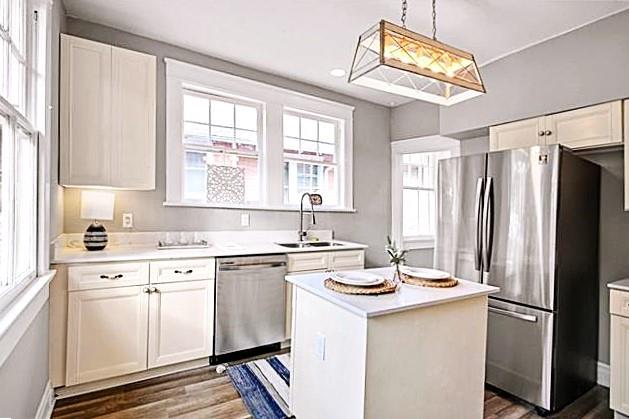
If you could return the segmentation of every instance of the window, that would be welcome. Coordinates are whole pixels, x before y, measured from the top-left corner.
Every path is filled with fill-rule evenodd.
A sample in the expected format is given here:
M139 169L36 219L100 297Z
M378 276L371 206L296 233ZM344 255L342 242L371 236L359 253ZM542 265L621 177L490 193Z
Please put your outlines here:
M283 195L283 204L294 205L299 205L302 194L306 192L316 192L322 195L323 201L326 205L337 206L339 199L337 148L338 142L338 121L289 111L285 111L283 117L283 154L284 158Z
M27 0L0 0L0 310L37 275L38 221L38 176L39 158L38 144L45 118L45 100L46 36L41 36L38 27L46 28L46 4Z
M303 192L317 192L323 196L323 211L353 211L352 190L352 129L353 107L173 60L166 58L167 92L166 114L167 122L167 148L166 205L238 208L271 209L297 209Z
M458 154L458 141L443 137L430 137L426 138L400 141L392 143L392 191L393 209L392 236L407 249L426 248L433 247L436 226L437 176L438 161Z
M256 104L185 90L183 96L184 191L184 200L217 203L246 204L258 203L260 199L259 152L260 146L261 121L259 108ZM243 188L229 188L235 184L243 185Z

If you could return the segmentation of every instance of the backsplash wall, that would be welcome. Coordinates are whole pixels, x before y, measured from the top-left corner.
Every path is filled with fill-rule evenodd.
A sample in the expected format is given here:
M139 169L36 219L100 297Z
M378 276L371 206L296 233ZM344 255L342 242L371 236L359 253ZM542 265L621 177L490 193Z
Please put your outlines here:
M100 25L68 17L66 30L68 34L143 52L157 56L157 169L156 190L147 192L127 191L116 191L115 220L104 223L109 231L123 231L121 224L121 212L130 212L134 214L134 231L219 230L237 230L246 228L254 230L281 229L298 229L299 218L297 212L170 207L164 207L165 193L165 69L163 58L167 57L271 84L354 106L354 145L353 156L354 206L357 213L322 213L317 219L317 229L333 229L339 238L367 244L366 262L368 266L380 266L387 263L383 247L390 228L391 207L390 202L390 135L389 130L390 112L388 108L335 93L326 90L203 55L181 48ZM80 189L65 189L63 200L64 206L63 229L65 233L82 233L90 222L80 219ZM239 216L243 213L250 213L250 227L241 227Z

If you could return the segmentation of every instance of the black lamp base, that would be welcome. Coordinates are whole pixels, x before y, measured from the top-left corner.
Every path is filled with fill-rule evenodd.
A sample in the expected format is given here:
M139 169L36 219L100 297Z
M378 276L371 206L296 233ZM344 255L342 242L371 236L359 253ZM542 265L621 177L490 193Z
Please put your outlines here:
M107 246L108 242L108 236L105 227L97 222L94 222L88 226L84 234L83 240L85 248L89 251L94 251L103 250Z

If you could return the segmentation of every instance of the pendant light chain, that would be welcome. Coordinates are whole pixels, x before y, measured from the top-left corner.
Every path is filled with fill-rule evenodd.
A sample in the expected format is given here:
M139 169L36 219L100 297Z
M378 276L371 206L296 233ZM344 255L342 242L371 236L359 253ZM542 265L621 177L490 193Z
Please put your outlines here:
M401 19L402 25L405 29L406 27L406 22L408 3L407 5L407 0L402 0L402 10Z
M433 32L432 36L433 40L437 40L436 35L437 30L436 25L436 0L432 0L432 26Z

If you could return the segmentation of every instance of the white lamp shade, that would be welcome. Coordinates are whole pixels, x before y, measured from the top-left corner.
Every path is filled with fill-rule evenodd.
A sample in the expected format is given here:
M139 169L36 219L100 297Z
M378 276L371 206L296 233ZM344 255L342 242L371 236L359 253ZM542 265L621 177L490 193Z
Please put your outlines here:
M82 219L101 220L113 220L114 212L114 204L115 196L114 192L109 191L91 190L81 191L81 213L80 215Z

